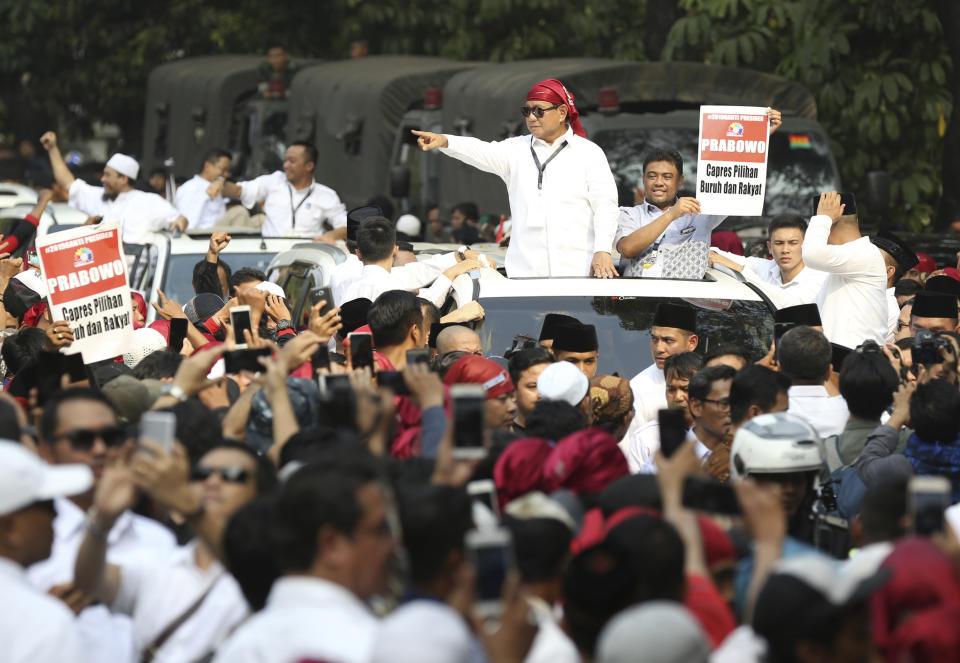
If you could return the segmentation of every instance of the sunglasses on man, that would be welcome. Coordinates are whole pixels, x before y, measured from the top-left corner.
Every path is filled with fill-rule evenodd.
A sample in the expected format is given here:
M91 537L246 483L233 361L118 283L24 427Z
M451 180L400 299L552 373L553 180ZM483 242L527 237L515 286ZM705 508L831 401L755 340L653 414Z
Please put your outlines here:
M108 448L118 447L125 443L129 437L129 433L124 427L111 426L96 430L86 429L74 429L53 437L52 440L61 439L68 440L72 448L79 451L89 451L97 439L101 439Z
M214 474L218 474L221 480L230 483L244 483L250 478L250 474L246 469L238 467L232 467L216 468L199 466L192 469L190 475L191 482L200 482L205 481Z
M558 108L563 105L558 103L546 108L526 106L521 107L521 112L524 118L529 117L532 113L537 119L542 119L545 113Z

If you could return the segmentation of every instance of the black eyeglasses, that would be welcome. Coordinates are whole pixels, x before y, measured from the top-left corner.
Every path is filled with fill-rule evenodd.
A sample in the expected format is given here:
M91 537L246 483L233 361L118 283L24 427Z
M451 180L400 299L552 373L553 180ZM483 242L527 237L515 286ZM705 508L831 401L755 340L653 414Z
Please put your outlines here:
M104 443L107 447L116 447L121 445L128 439L129 435L127 430L120 427L113 426L103 428L98 430L80 429L76 429L54 436L52 439L64 438L68 440L73 448L77 450L84 451L90 450L97 439L102 439Z
M730 410L730 400L726 399L720 400L703 398L705 399L700 399L702 402L711 403L717 406L721 410Z
M537 119L542 119L545 113L558 108L564 104L558 103L546 108L526 106L521 107L521 112L524 118L529 117L532 113Z
M213 468L209 467L196 467L192 469L190 477L191 481L198 482L207 480L212 474L218 474L222 481L232 483L245 483L250 477L250 473L245 469L238 467Z

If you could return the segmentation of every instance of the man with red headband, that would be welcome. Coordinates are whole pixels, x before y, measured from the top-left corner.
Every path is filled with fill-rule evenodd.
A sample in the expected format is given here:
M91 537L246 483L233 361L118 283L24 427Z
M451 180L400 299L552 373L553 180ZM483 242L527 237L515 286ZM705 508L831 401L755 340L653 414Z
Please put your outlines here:
M613 264L611 253L619 213L616 185L603 151L587 138L578 118L573 96L559 80L549 79L535 84L528 93L526 103L521 109L530 135L519 136L496 142L487 142L470 137L414 131L422 150L442 149L444 153L479 169L500 176L507 185L513 228L505 262L508 277L565 276L592 276L611 278L619 275Z

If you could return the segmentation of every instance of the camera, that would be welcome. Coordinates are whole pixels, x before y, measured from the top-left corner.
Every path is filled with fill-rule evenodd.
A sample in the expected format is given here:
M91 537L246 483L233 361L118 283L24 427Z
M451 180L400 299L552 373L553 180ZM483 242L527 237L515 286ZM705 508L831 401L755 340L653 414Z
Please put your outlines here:
M912 353L912 357L914 365L931 365L943 362L944 358L941 349L945 348L950 349L949 341L944 338L936 336L931 332L927 330L918 330L914 339Z

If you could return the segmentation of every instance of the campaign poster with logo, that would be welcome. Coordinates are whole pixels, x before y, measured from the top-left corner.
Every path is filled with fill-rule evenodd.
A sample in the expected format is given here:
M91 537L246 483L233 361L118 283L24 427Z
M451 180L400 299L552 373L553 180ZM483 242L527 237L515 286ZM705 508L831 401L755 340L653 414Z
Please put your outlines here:
M119 222L106 224L80 227L53 233L38 238L36 244L41 267L41 275L47 288L47 298L53 320L65 320L70 324L75 339L71 346L62 350L66 354L82 353L85 364L116 357L126 351L132 343L133 335L132 306L125 259L120 238Z
M715 215L762 216L765 192L768 142L768 120L765 107L701 106L698 148L697 182L695 196L701 206L701 213Z

